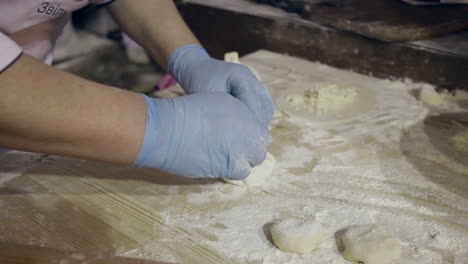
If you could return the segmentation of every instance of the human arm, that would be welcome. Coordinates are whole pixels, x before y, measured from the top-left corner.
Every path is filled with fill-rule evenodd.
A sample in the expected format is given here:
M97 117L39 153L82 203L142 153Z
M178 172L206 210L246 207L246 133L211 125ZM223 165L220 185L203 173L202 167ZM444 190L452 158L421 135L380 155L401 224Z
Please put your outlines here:
M263 123L268 124L273 116L274 106L271 97L266 89L247 67L237 64L220 61L210 57L208 53L200 46L197 40L181 18L172 0L141 0L137 1L127 0L118 0L107 7L123 30L146 49L159 63L162 67L166 67L177 80L188 94L215 92L222 92L230 94L245 103Z
M108 6L108 9L112 16L121 27L123 31L142 46L162 67L166 68L168 64L171 54L178 48L188 44L200 44L198 40L187 26L179 14L173 0L141 0L137 1L131 0L118 0Z
M66 155L128 164L132 163L140 148L145 128L146 106L142 97L137 94L92 82L64 72L49 66L27 55L23 54L13 63L0 74L0 145L16 149Z
M239 179L247 177L252 166L257 165L265 158L269 137L267 128L257 120L247 107L230 95L222 94L193 95L170 99L159 99L144 97L138 94L88 81L49 66L27 55L23 54L5 70L0 73L0 145L21 150L65 155L161 169L185 176L196 177L221 177Z

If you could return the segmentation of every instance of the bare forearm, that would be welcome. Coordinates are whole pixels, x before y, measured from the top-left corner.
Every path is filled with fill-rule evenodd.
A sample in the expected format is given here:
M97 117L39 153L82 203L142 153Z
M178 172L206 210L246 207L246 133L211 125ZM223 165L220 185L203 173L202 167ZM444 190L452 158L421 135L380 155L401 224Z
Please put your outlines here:
M199 42L187 26L181 17L173 1L174 0L141 0L137 1L129 0L119 0L109 6L109 9L114 18L126 33L130 35L133 39L143 46L162 67L166 67L170 56L177 48L186 44L199 44Z
M30 151L60 154L121 163L131 163L137 154L141 143L145 127L146 109L144 101L140 95L88 81L48 66L37 60L26 55L22 55L17 61L0 74L0 146Z

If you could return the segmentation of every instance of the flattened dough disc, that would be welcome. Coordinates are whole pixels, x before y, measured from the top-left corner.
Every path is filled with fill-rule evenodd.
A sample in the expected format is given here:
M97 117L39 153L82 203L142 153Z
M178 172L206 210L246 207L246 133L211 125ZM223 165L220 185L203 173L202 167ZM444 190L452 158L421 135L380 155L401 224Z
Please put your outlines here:
M320 113L308 111L306 107L302 108L291 103L288 99L290 96L297 95L302 95L311 89L319 86L311 84L310 86L303 84L300 85L295 87L290 87L275 94L275 104L278 110L283 111L288 114L315 122L335 122L344 121L358 117L358 116L367 112L374 108L376 99L374 94L370 90L360 87L352 87L356 93L353 102L338 108L336 110L332 109L328 109ZM336 85L339 87L347 87L343 85L331 84L321 84L324 86Z

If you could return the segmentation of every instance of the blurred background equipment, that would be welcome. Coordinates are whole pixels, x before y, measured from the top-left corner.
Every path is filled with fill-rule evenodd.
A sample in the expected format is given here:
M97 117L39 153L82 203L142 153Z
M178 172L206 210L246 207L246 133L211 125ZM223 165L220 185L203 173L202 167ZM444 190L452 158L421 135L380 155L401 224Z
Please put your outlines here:
M268 150L276 157L277 167L264 185L246 188L224 183L216 179L200 179L181 177L157 170L136 168L54 155L0 150L0 241L9 244L0 244L0 263L57 263L61 264L90 263L153 263L142 259L165 261L169 263L343 263L338 236L350 226L377 223L392 229L402 242L402 263L428 264L441 263L468 264L468 91L468 66L468 6L424 1L435 6L415 6L417 0L289 0L185 0L177 2L185 20L209 53L217 58L244 64L255 71L272 96L277 108L271 126L272 143ZM123 34L104 9L87 7L73 14L73 22L67 26L57 44L54 66L96 82L161 97L185 96L181 87L134 42ZM270 228L274 219L313 216L327 227L327 237L313 254L289 254L281 251L272 244Z
M287 11L298 13L302 16L312 21L328 25L341 30L345 30L371 38L386 41L408 41L425 39L462 30L468 26L468 7L454 6L450 6L426 8L415 7L396 0L381 0L377 1L361 0L258 0L254 0L261 3L265 3L282 8ZM434 4L434 1L423 1L426 3L430 3Z
M260 4L253 0L185 0L182 9L185 19L202 42L213 55L221 59L226 51L237 50L241 56L262 49L288 54L340 68L382 78L399 79L408 79L429 83L443 89L468 89L468 76L465 72L468 64L468 5L453 5L429 7L416 7L397 0L382 0L378 1L366 0L343 1L341 7L325 2L315 4L305 3L311 6L309 16L304 17L269 4ZM283 6L284 1L273 1Z
M458 4L425 7L411 5L399 0L228 0L186 0L178 1L181 12L191 28L211 54L221 60L227 51L237 50L241 56L262 49L284 53L373 76L395 79L408 79L430 83L442 89L468 89L468 76L464 73L468 60L468 6ZM88 7L73 13L73 25L67 26L55 52L55 65L87 78L107 84L147 93L174 83L168 76L162 79L165 74L161 68L153 62L142 48L121 32L106 10ZM89 64L98 65L98 70L89 71Z

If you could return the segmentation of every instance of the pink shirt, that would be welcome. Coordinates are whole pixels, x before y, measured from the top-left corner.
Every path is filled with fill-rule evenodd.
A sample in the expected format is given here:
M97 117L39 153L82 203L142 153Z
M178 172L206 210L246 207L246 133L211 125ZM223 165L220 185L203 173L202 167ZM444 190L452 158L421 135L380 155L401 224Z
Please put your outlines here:
M111 0L54 0L50 1L34 0L0 0L0 72L13 62L22 52L41 60L49 64L52 62L52 53L56 40L69 20L71 12L79 9L89 4L101 5L113 1Z

